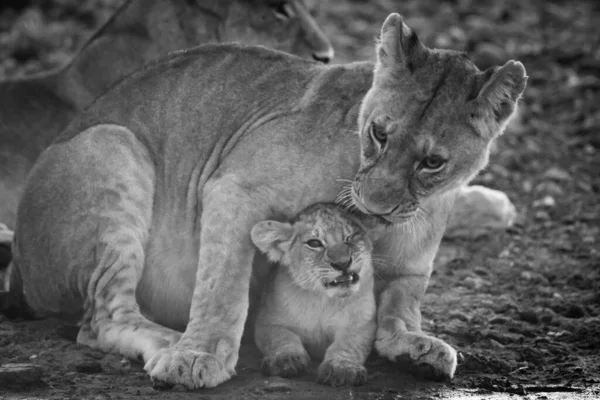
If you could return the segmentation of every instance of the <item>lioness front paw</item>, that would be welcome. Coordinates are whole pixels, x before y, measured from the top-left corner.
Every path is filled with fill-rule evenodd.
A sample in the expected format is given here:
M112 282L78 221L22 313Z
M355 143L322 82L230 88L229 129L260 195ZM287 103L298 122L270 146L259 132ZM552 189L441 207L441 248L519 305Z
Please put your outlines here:
M265 357L262 362L261 368L266 375L271 375L284 377L288 378L298 376L305 372L310 362L310 356L305 352L303 353L283 353L270 357Z
M159 382L163 384L170 385L180 384L190 390L196 389L204 387L209 388L214 387L230 379L232 375L227 370L223 364L212 354L208 353L190 350L180 350L173 348L163 348L156 354L145 364L144 368L154 382Z
M356 386L365 384L367 380L367 373L366 368L362 365L346 361L326 360L321 363L318 369L318 373L317 382L330 385L334 387L349 385Z
M379 335L375 343L375 347L379 354L405 367L412 372L424 378L435 380L440 380L451 379L454 375L457 364L457 354L456 350L442 340L432 337L420 332L406 332L389 336L387 335Z

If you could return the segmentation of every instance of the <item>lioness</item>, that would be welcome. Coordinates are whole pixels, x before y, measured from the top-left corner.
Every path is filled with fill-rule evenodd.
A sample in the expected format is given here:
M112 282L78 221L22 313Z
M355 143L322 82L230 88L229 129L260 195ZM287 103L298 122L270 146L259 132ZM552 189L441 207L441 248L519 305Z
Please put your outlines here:
M208 45L174 54L133 74L95 101L40 157L28 179L18 210L11 289L21 285L27 302L36 312L82 318L77 342L142 359L151 378L192 388L215 386L233 377L249 301L250 268L255 251L249 235L255 223L276 216L291 217L310 204L333 201L340 194L340 202L376 219L384 233L374 244L375 253L386 254L387 264L375 267L382 284L376 286L378 309L375 347L381 355L392 360L403 355L429 367L434 376L453 377L457 352L444 342L420 331L420 306L432 269L432 264L456 193L487 163L490 143L503 131L527 82L523 64L513 61L481 73L464 53L426 48L398 14L391 14L382 25L376 65L367 62L328 66L265 48L234 45Z
M259 44L328 62L333 56L333 49L328 39L307 10L303 0L270 1L260 0L127 0L120 8L87 42L72 61L62 69L29 78L0 82L0 222L14 228L17 205L26 177L38 156L55 138L79 110L83 109L119 79L148 62L175 50L187 48L203 43L237 41L247 44Z
M263 354L263 370L266 374L289 377L301 374L308 366L312 356L323 360L318 370L318 381L333 386L364 384L368 378L364 364L372 348L376 328L371 257L372 246L366 231L358 221L332 204L316 204L300 212L291 223L267 220L259 222L251 230L252 241L271 261L279 264L269 277L260 305L255 327L255 342Z

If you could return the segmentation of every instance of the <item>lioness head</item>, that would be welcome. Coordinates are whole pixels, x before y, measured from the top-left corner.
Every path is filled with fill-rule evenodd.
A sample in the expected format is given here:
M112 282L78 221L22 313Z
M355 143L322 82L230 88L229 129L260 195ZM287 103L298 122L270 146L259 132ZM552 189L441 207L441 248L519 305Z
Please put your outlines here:
M283 267L288 269L295 284L306 290L323 292L330 297L346 297L359 290L362 284L372 278L371 252L372 247L364 229L353 217L345 214L333 204L316 204L304 210L290 223L271 221L263 221L256 224L251 231L251 237L256 246L272 261L280 263Z
M487 163L490 143L502 132L516 108L517 102L525 87L527 78L523 64L511 60L503 66L481 72L465 54L454 51L429 49L420 42L413 30L404 24L400 14L391 14L383 24L377 50L377 59L372 86L362 102L359 118L361 149L360 166L352 186L353 203L363 212L380 216L390 222L402 222L414 217L423 203L434 196L463 185L473 178Z
M247 44L262 45L306 57L312 57L318 61L330 62L334 55L334 50L329 40L310 13L304 0L219 0L213 2L220 7L227 8L227 16L222 41L237 41ZM207 0L197 0L198 4L207 3Z

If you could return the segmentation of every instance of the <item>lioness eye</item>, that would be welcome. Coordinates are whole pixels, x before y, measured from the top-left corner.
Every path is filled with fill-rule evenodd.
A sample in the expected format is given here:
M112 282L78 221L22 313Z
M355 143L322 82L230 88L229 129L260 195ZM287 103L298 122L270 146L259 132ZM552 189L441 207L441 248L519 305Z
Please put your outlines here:
M383 127L373 122L371 125L371 134L374 139L383 146L387 141L387 136L388 136Z
M271 5L276 16L277 17L284 20L288 20L294 16L294 14L293 10L291 6L288 2L282 1L284 2L277 2Z
M323 245L321 241L316 239L311 239L306 242L307 245L312 248L319 248L323 247Z
M442 168L445 164L447 162L441 156L435 155L425 157L422 161L421 164L424 169L431 170L438 170Z

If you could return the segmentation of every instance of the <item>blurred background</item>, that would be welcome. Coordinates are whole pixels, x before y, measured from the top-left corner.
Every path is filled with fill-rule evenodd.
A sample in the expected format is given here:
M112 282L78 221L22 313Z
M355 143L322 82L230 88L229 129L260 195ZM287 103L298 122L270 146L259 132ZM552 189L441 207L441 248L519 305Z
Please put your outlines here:
M428 292L423 328L446 340L461 350L461 363L455 381L458 386L519 393L519 385L530 384L582 387L600 384L600 209L600 1L455 0L451 1L415 0L311 0L316 17L335 47L337 63L373 59L375 38L384 19L391 12L400 12L426 45L466 51L482 70L514 58L524 63L530 77L518 117L501 138L488 166L475 182L507 193L518 209L518 222L506 232L475 238L452 238L446 241ZM95 29L119 6L119 0L2 0L0 7L0 78L22 77L57 67L67 62Z

